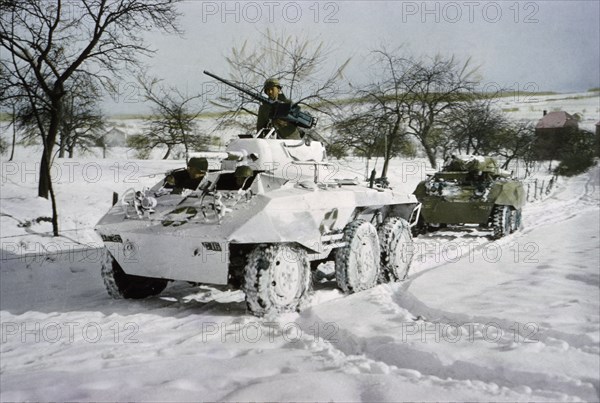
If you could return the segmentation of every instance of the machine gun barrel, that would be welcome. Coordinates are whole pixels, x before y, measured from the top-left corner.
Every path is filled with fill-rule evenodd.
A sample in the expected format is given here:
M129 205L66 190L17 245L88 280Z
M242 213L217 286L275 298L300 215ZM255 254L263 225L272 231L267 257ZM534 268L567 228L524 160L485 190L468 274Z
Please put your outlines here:
M204 70L203 73L235 89L248 95L253 98L263 103L272 104L276 103L276 102L256 92L249 90L216 75Z
M272 118L282 119L294 124L299 127L309 129L316 125L317 119L308 113L301 111L299 105L272 100L256 92L249 90L205 70L204 69L203 73L239 91L264 104L274 105L277 106L274 110L276 115Z

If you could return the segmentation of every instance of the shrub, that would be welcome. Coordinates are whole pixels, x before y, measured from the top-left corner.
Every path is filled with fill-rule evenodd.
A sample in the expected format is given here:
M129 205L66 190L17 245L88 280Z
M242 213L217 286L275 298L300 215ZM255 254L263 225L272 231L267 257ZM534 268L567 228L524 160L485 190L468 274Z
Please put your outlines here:
M595 143L596 139L592 133L584 130L577 130L568 137L568 141L563 146L560 163L554 170L554 174L565 176L573 176L584 172L594 165Z
M568 176L566 177L577 175L584 172L594 165L594 161L592 153L588 153L588 155L582 156L571 156L567 157L561 161L558 166L554 170L555 175Z

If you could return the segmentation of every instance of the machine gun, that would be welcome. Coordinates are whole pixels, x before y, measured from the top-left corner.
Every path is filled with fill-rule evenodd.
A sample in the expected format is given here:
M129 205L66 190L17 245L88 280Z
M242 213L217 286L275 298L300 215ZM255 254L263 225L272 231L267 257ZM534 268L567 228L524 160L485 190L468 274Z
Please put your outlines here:
M301 111L300 106L297 104L272 100L256 92L246 89L207 71L203 73L229 86L234 88L243 93L264 104L274 105L274 115L270 118L277 119L281 119L291 123L301 128L310 129L316 125L317 119L308 113Z

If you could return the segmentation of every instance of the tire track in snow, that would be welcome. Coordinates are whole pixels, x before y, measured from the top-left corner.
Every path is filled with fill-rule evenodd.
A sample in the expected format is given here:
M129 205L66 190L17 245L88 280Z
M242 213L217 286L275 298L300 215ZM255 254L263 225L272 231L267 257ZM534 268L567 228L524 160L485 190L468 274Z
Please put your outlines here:
M340 328L330 337L323 337L324 341L315 348L315 354L329 356L341 369L351 365L357 365L363 373L368 373L370 369L375 373L387 372L419 380L427 379L442 387L463 387L476 385L483 390L525 395L526 400L545 399L567 401L592 401L598 398L598 379L581 379L555 374L519 370L502 366L491 366L457 359L450 363L444 358L440 358L435 350L427 351L418 347L424 345L421 334L416 334L416 341L407 331L410 325L417 323L419 327L462 324L458 334L472 334L473 339L467 343L491 343L490 348L502 351L514 350L522 343L526 335L521 333L517 344L513 339L512 322L497 318L450 313L430 308L406 291L394 292L384 286L369 292L368 302L384 307L387 320L368 332L369 336L364 336L354 329L354 323L338 322ZM301 313L298 323L307 332L319 324L323 326L330 322L322 318L320 313L324 308ZM491 323L495 323L505 336L493 343L486 339L483 328ZM539 333L540 342L548 343L553 337L543 331ZM345 300L333 301L343 305ZM586 340L585 346L594 341Z
M540 202L534 203L527 210L527 215L524 214L524 220L527 225L524 229L523 233L527 233L534 229L546 225L565 221L581 214L585 214L586 210L590 209L598 209L600 200L598 189L600 182L600 166L596 165L589 170L585 176L581 175L570 179L558 189L551 193L547 198Z

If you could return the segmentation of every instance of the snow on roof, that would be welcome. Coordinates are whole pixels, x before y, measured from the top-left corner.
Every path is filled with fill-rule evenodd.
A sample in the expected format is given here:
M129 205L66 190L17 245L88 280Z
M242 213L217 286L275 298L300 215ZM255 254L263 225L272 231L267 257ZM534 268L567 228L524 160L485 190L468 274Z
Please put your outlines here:
M116 133L125 135L126 134L125 131L117 127L114 126L106 130L106 134L111 133Z
M560 128L568 126L577 126L577 120L571 115L564 111L557 111L548 113L539 120L536 126L536 129L541 129Z

